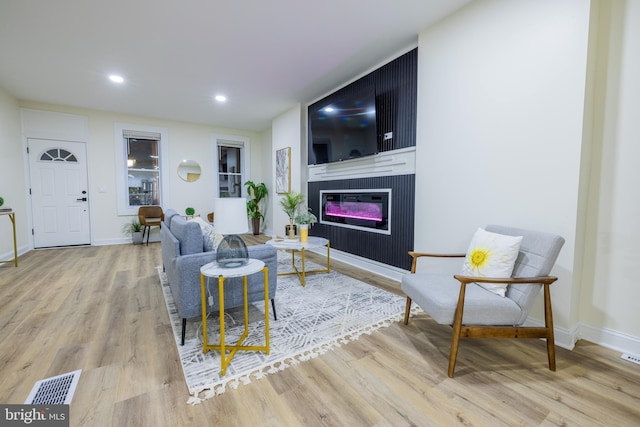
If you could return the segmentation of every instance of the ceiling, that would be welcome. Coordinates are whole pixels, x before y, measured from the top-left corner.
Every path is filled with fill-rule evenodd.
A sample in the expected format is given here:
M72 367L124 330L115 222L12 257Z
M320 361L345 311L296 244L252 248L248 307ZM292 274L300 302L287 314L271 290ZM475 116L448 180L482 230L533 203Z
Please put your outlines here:
M3 0L0 4L0 87L18 99L247 130L260 131L270 128L272 119L298 103L306 104L415 46L419 32L472 0L329 0L317 1L293 0L64 0L52 1L30 0ZM112 73L121 74L126 80L120 86L106 78ZM224 104L214 101L215 94L225 94L228 99Z

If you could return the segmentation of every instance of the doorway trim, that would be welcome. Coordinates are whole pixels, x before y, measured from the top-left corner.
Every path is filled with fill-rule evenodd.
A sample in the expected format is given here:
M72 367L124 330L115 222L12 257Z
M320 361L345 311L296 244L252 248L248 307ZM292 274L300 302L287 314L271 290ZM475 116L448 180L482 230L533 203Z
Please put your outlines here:
M84 143L87 159L87 176L89 188L89 195L92 180L91 175L91 168L89 167L90 149L88 142L88 117L79 115L58 112L24 108L20 108L22 135L24 189L26 196L26 218L27 230L33 229L33 224L31 198L29 194L30 178L29 157L27 152L28 138L57 140ZM95 236L92 219L94 211L92 197L89 197L89 225L91 245ZM28 250L34 249L34 235L28 231Z

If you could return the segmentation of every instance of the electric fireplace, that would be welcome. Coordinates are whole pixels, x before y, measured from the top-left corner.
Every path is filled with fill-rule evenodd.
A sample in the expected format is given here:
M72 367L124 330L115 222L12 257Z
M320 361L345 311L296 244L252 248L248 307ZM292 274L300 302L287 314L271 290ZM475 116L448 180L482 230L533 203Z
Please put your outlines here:
M356 190L320 190L320 223L328 225L343 227L384 234L391 234L390 220L391 212L391 189L360 189Z

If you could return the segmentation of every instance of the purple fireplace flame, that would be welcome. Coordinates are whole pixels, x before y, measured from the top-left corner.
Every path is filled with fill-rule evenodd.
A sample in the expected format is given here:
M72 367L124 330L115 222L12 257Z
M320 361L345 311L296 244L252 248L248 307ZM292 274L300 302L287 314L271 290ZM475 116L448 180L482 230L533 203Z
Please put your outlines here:
M327 216L341 217L374 221L382 221L382 208L381 204L361 202L327 202L325 206L325 212Z
M391 189L349 189L345 190L320 190L320 214L319 222L323 224L385 234L391 234L390 222L391 206Z

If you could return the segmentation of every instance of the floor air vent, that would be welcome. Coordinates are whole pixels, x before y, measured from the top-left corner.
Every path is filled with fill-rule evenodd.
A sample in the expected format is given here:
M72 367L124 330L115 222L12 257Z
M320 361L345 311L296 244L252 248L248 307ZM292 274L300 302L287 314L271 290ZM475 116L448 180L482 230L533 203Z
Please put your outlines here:
M629 354L622 354L622 356L621 357L626 360L633 362L637 364L640 364L640 357L631 355Z
M45 379L36 382L25 402L25 404L41 405L46 404L54 405L57 404L70 404L74 394L82 370L79 370Z

